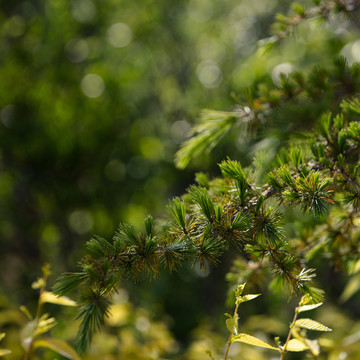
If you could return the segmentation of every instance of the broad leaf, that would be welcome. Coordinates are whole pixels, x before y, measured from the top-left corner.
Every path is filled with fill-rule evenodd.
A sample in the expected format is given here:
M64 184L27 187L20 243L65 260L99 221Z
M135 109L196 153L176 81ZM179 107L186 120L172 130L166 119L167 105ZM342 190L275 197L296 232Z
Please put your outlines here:
M319 356L320 354L320 348L318 340L315 339L315 340L306 339L306 344L308 345L309 349L311 352L313 356Z
M34 332L33 336L36 337L48 331L56 325L56 319L53 317L51 318L50 319L48 314L43 314L40 318L38 322L36 322L36 328Z
M318 331L322 331L327 332L327 331L331 331L333 330L320 323L311 319L305 318L303 319L299 319L295 321L294 326L296 326L307 329Z
M313 304L309 305L305 305L298 307L296 311L297 311L297 313L308 311L312 310L322 305L324 303L320 302L322 303Z
M10 350L6 349L0 349L0 356L4 356L10 354L11 352ZM0 333L0 341L7 335L4 333Z
M228 318L226 321L226 325L228 330L233 334L238 334L238 322L239 318L238 314L234 314L234 316L232 316L228 314L225 315L229 317Z
M11 351L6 349L0 349L0 356L3 356L7 355L11 353Z
M67 358L73 360L81 360L81 359L76 352L70 345L63 341L58 339L48 338L40 338L42 339L37 339L34 343L34 348L38 348L41 347L50 349Z
M40 278L38 279L31 284L32 289L40 289L45 287L46 283L46 282L44 278Z
M360 290L360 275L359 273L350 278L350 279L347 283L343 292L340 297L340 300L343 302L347 301L349 299L356 293Z
M22 313L27 317L29 321L32 321L33 320L32 316L30 312L25 306L21 305L19 308Z
M236 302L236 304L241 304L241 303L249 301L261 295L262 294L248 294L243 296L237 297Z
M40 301L43 303L49 303L61 305L66 306L77 306L77 303L74 301L65 296L57 296L51 292L45 291L44 291L41 296Z
M246 283L238 285L236 290L235 291L235 296L238 297L242 294L244 289L246 285Z
M309 348L308 346L299 340L297 339L291 339L288 343L287 347L286 348L287 351L298 352L306 350L310 349Z
M259 347L280 351L280 349L276 348L257 338L247 334L243 333L237 335L232 337L231 342L240 342Z
M23 347L26 351L28 350L34 337L34 332L36 331L37 325L36 321L34 320L29 322L21 329L20 334L21 343Z

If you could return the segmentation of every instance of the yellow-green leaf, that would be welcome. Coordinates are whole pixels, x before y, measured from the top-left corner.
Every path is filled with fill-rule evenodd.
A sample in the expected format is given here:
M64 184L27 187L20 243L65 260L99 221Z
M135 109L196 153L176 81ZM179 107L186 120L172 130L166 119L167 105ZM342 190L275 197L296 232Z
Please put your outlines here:
M73 348L68 344L64 341L58 339L48 338L42 338L36 340L33 345L35 349L36 348L41 347L50 349L67 358L73 360L81 360L81 359Z
M350 279L346 285L344 290L340 297L340 300L343 302L347 301L349 299L356 293L360 290L360 273L359 273L350 278Z
M286 348L287 351L298 352L299 352L310 349L309 348L309 347L301 341L297 339L291 339L288 343L287 347Z
M308 305L304 305L297 308L297 313L308 311L312 310L322 305L323 304L322 302L320 303Z
M10 354L11 352L10 350L6 349L0 349L0 356L4 356ZM0 333L0 341L7 335L4 333Z
M317 356L320 354L320 349L319 342L316 340L305 339L306 343L309 347L310 352L311 350L312 355Z
M349 275L353 275L360 272L360 259L358 259L358 260L350 265L348 271ZM360 217L356 217L358 218L353 218L353 220L352 221L355 226L360 226Z
M22 345L25 350L28 350L34 337L34 334L36 330L37 326L37 324L35 320L28 322L22 329L20 332L20 336L21 342Z
M237 297L236 302L236 304L241 304L241 303L249 301L261 295L262 294L248 294L246 295Z
M231 342L240 342L259 347L280 351L280 349L276 348L257 338L247 334L243 333L237 335L232 337Z
M233 334L237 334L238 332L238 321L239 319L238 314L234 314L234 316L230 316L229 314L225 314L230 317L226 320L226 325L228 330Z
M43 314L39 320L36 324L37 325L35 330L33 334L34 337L36 337L48 331L55 326L56 326L56 319L53 317L51 318L50 319L48 314Z
M40 289L45 287L46 283L44 278L39 278L31 284L32 289Z
M3 356L7 355L11 353L11 351L7 349L0 349L0 357Z
M74 301L65 296L57 296L51 292L45 291L44 291L41 296L40 301L43 303L51 303L66 306L77 306L77 303Z
M21 305L20 307L20 311L21 311L26 315L30 322L31 320L32 322L32 316L30 312L25 306Z
M303 319L299 319L295 321L294 326L298 326L299 327L317 331L331 331L333 330L320 323L311 319L305 318Z
M238 285L237 289L235 291L235 296L238 297L242 294L244 289L246 285L246 283Z

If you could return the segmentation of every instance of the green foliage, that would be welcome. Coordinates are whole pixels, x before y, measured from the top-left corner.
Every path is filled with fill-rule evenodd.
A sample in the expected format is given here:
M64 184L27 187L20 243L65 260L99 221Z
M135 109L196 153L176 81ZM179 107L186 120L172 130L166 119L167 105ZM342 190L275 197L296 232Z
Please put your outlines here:
M214 204L211 199L206 189L204 189L194 186L192 186L188 191L188 193L194 202L196 202L200 208L201 213L203 214L210 223L213 222L215 213Z
M246 284L236 286L235 295L236 297L234 315L225 314L228 318L226 321L226 325L230 333L226 354L224 359L227 360L231 345L235 342L239 342L258 347L274 350L280 352L281 356L280 359L282 360L287 352L299 352L309 350L312 355L317 356L319 355L319 348L318 343L314 340L309 340L306 336L305 332L301 333L297 330L300 328L325 332L332 330L319 322L318 322L308 318L296 319L299 313L312 310L322 305L322 303L314 303L315 299L308 295L302 297L297 308L296 306L294 319L290 325L290 329L285 344L281 346L279 339L277 338L277 343L278 347L275 347L254 336L244 333L239 333L238 321L239 317L237 313L239 305L244 302L252 300L259 296L259 294L250 294L242 296L241 295Z
M86 276L87 276L85 272L81 272L83 273L64 273L59 276L59 281L54 285L53 290L54 294L59 295L57 296L62 296L67 293L68 293L77 288L80 283L85 280Z
M37 340L35 344L34 345L34 349L39 348L47 348L51 350L68 359L79 360L80 360L80 358L77 354L73 348L66 343L60 340L51 338L42 338L38 340Z
M6 349L0 348L0 356L4 356L10 354L11 352L10 350ZM6 335L5 333L1 333L0 336L0 342Z
M342 105L340 112L336 117L328 113L320 115L311 132L304 137L299 148L284 148L277 159L275 169L264 175L268 182L257 183L251 168L244 170L239 162L228 159L219 165L223 176L208 183L208 187L191 186L182 200L176 197L168 208L173 220L158 231L151 217L145 220L146 235L136 232L133 226L121 223L112 244L104 239L97 237L90 240L87 245L89 256L82 261L82 272L87 277L73 276L60 278L55 290L60 294L78 284L80 289L92 288L91 296L82 308L80 317L83 321L80 332L81 348L90 342L94 330L99 326L106 314L106 307L92 305L111 292L122 278L145 276L155 277L159 274L160 266L164 265L171 270L188 259L203 269L219 264L222 254L233 245L264 269L270 268L274 274L287 282L292 292L302 291L320 302L323 294L319 289L309 285L314 275L311 269L306 270L300 266L303 258L311 248L292 251L283 228L283 206L297 207L305 213L313 214L316 218L326 216L329 212L329 206L343 206L339 198L356 206L356 201L350 199L349 193L358 194L357 180L353 175L359 171L358 164L353 161L354 153L358 153L356 133L358 118L347 118L346 105ZM333 231L330 224L327 231ZM353 211L350 206L346 211Z
M315 321L310 319L305 318L303 319L299 319L294 322L294 326L311 330L322 331L332 331L329 328Z
M241 296L246 284L242 284L237 286L235 290L235 309L233 315L225 314L228 318L226 321L226 326L230 333L228 344L224 360L228 358L229 351L231 346L234 342L239 342L270 349L278 350L265 342L253 336L243 333L239 333L238 320L239 322L238 309L239 305L244 302L250 301L254 299L261 294L249 294Z
M75 268L83 243L95 233L109 239L120 219L140 228L150 206L154 215L161 214L168 198L188 184L191 174L175 170L172 162L173 156L179 145L186 137L192 119L202 107L226 107L231 101L224 81L211 91L198 79L196 68L203 60L203 43L215 44L214 62L220 71L217 81L225 78L237 60L218 56L226 51L234 52L228 32L219 37L219 28L231 23L230 12L239 2L234 0L226 4L219 0L208 5L211 11L225 15L201 25L190 17L187 5L184 0L170 5L168 1L140 0L139 7L130 1L75 0L70 2L59 0L49 3L45 0L33 1L1 1L0 16L0 52L2 60L0 94L0 168L0 199L3 210L0 226L0 246L5 250L0 252L0 261L4 269L0 276L3 292L14 294L16 303L22 301L18 288L27 286L32 280L31 275L45 262L50 262L59 273ZM13 281L5 281L9 272L14 273ZM213 167L209 162L202 170ZM206 36L200 41L199 32ZM14 262L25 265L13 267ZM261 18L268 17L263 10ZM209 69L205 61L205 73Z
M205 152L208 152L216 146L219 142L229 131L235 124L241 124L242 119L246 117L246 113L228 112L209 110L203 110L200 116L198 124L193 128L192 133L193 137L187 142L183 146L176 154L175 161L179 168L185 168L189 163L191 159Z
M242 334L238 334L232 337L232 343L235 342L239 342L251 345L269 349L278 350L277 348L273 347L260 339L247 334L241 333Z
M308 329L313 330L325 332L332 331L331 329L322 324L318 322L308 318L304 318L298 319L297 317L299 313L312 310L322 305L322 303L314 303L314 299L316 301L312 296L307 295L302 297L299 303L299 306L295 309L295 313L294 318L290 326L290 331L288 335L287 339L284 345L280 347L281 354L282 354L281 358L282 360L287 351L292 351L296 352L308 350L312 355L316 357L320 354L319 343L315 340L311 340L307 338L306 332L299 332L298 328Z
M246 181L246 177L242 168L241 164L237 161L233 161L229 159L227 161L223 161L219 166L222 172L222 173L225 177L229 177L234 179L240 182Z
M77 318L81 320L81 324L79 328L78 335L78 349L80 353L84 352L88 345L91 343L94 331L96 330L100 330L101 325L104 321L104 317L109 315L108 311L109 305L109 301L100 293L96 293L89 291L85 296L84 294L82 301L84 304L80 309L79 313Z
M21 344L25 352L24 360L33 360L37 349L49 349L71 360L80 360L80 358L72 346L63 340L55 338L51 336L42 336L49 332L58 324L55 318L46 313L42 314L43 306L46 303L50 303L59 305L72 307L77 306L76 302L64 296L57 296L53 293L46 290L47 280L50 274L50 265L46 265L42 267L43 276L39 278L32 284L32 288L40 291L37 308L36 315L34 318L28 309L24 306L21 307L21 311L27 316L28 321L21 330L20 335ZM11 352L9 351L10 350L4 351L0 354L5 355Z
M186 214L186 205L178 198L174 198L171 205L170 204L168 208L171 215L175 221L175 222L185 234L187 233Z
M223 66L228 75L217 65L245 51L245 47L236 45L254 27L260 33L255 12L267 12L266 6L236 4L228 19L213 29L214 34L238 33L229 43L234 44L233 56L212 46L202 28L218 12L214 3L191 1L184 5L160 3L151 11L124 6L124 22L115 24L104 15L113 2L105 3L103 13L72 28L68 9L57 1L40 10L47 16L24 15L29 4L21 5L0 32L11 52L2 72L5 84L20 83L20 87L7 86L7 91L2 90L1 119L6 131L1 138L11 151L1 151L1 168L5 170L0 179L0 198L15 208L29 209L0 224L4 239L22 239L29 228L17 220L39 218L40 230L34 230L29 239L43 239L32 250L42 249L43 255L71 233L62 252L73 249L74 233L85 237L93 228L93 222L102 219L95 227L106 237L94 236L86 244L86 254L78 263L78 272L61 274L51 293L45 290L49 270L32 286L40 291L37 313L24 330L23 345L29 357L39 347L51 349L66 357L78 358L70 346L43 335L55 326L55 319L41 312L44 303L79 306L78 349L84 353L110 314L111 298L120 284L133 280L158 278L163 270L172 271L190 262L195 273L221 265L224 271L236 253L238 257L228 278L238 284L240 279L265 289L283 291L282 283L287 284L288 294L305 294L297 308L284 345L278 339L276 347L239 330L238 305L256 298L258 294L242 295L244 284L235 289L235 313L227 316L226 326L230 332L226 357L233 342L279 351L281 359L289 352L308 351L315 359L320 353L320 341L307 339L307 330L330 331L329 327L309 318L298 319L298 314L321 306L324 292L315 286L315 267L321 283L331 289L333 298L351 275L340 299L347 302L360 289L358 273L351 271L360 254L359 246L360 104L360 66L355 61L356 30L358 5L352 1L314 1L315 5L292 4L290 14L277 14L272 37L258 44L253 54L244 55L234 68ZM143 208L124 205L130 200L159 209L159 190L165 188L157 175L159 163L168 161L177 143L186 139L186 120L164 125L163 117L188 119L186 107L209 103L200 99L215 96L218 79L231 79L235 103L230 111L204 110L175 157L175 164L182 169L198 158L197 166L216 147L233 155L220 162L215 178L199 172L196 176L197 185L192 185L182 197L175 197L168 207L169 218L156 221L150 216L144 218L144 232L139 231ZM68 27L65 38L53 37L54 48L41 47L39 39L46 34L58 33L58 19ZM196 50L179 56L178 41L192 30ZM119 26L127 31L129 44L109 50L119 39L113 33ZM56 62L65 49L71 67L60 61L55 71L49 70L51 82L45 74L49 60ZM76 63L74 41L89 50L84 59ZM125 218L111 239L110 223L119 216ZM157 56L151 45L154 38L167 45ZM341 274L331 288L325 275L336 270ZM149 24L157 24L166 13L166 31L152 29ZM337 29L339 18L345 15L354 20ZM108 28L104 47L95 34ZM67 186L51 200L51 195L64 179ZM31 71L22 68L22 58L31 60ZM57 215L52 203L60 205L64 215ZM48 115L50 110L57 121L49 126ZM64 296L76 291L77 303ZM27 84L40 91L20 91ZM188 64L186 58L197 58L197 66ZM42 137L43 143L33 141L32 133ZM159 64L159 69L153 73L148 64ZM202 88L194 97L193 82ZM71 89L72 78L82 91ZM225 102L212 104L218 107L231 107ZM176 75L161 70L175 67ZM79 125L77 119L88 119L89 123ZM120 116L127 124L112 122ZM32 183L34 196L27 196ZM39 18L53 19L51 25ZM143 197L145 186L151 194ZM250 87L246 90L238 89L244 84ZM149 172L154 181L145 179ZM23 241L19 248L28 249ZM126 105L118 98L127 98ZM105 55L106 62L97 61ZM134 217L136 224L128 224ZM40 79L33 77L39 71Z

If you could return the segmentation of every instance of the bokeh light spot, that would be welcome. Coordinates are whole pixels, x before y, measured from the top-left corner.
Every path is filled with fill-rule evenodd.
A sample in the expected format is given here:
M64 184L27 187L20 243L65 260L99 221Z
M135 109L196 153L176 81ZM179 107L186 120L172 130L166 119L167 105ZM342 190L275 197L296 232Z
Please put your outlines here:
M220 60L224 57L225 53L224 53L222 45L216 38L212 38L208 36L203 36L199 38L197 46L199 57L204 60L209 59L215 60L220 59Z
M128 162L127 167L128 172L131 177L135 179L140 179L144 178L148 175L149 171L149 166L148 161L144 158L139 156L135 156Z
M118 304L122 304L127 302L129 299L129 294L127 290L123 288L117 288L116 294L113 295L113 302Z
M179 120L174 123L171 127L170 133L172 140L176 143L181 143L187 138L191 128L190 124L187 121L183 120Z
M141 332L145 332L149 330L150 328L150 323L148 319L145 317L141 316L137 318L135 322L135 327Z
M71 62L75 63L79 63L85 60L87 57L89 53L89 48L86 41L82 39L71 39L66 43L65 47L65 51L68 58Z
M89 74L85 76L84 77L81 82L81 88L83 92L87 97L94 98L99 97L103 92L105 88L105 85L103 80L99 75L95 74Z
M114 304L110 306L109 312L111 315L105 319L106 323L112 326L120 326L126 324L131 313L131 310L129 304Z
M97 10L93 2L89 0L78 0L73 3L73 5L71 11L74 18L78 21L82 23L85 23L90 22L95 18Z
M24 1L19 4L18 8L17 8L24 18L28 21L32 21L36 15L37 14L37 10L36 8L31 2L27 1Z
M275 66L271 72L272 79L275 84L279 84L281 79L281 74L285 75L286 76L290 74L290 73L294 71L294 67L291 63L285 62L286 63L277 64L279 65Z
M9 21L6 24L7 30L9 35L13 37L18 37L22 35L24 33L25 29L25 24L24 20L21 16L17 15L16 15L12 17L11 17Z
M93 225L94 222L93 217L89 211L83 210L76 210L71 213L68 218L68 222L70 226L71 229L76 233L80 235L86 234L87 233L92 229Z
M146 137L142 138L139 144L141 153L145 158L153 160L157 160L161 158L162 158L163 149L163 145L161 141L157 138L153 137Z
M131 203L129 203L126 208L126 209L123 214L122 218L124 218L124 221L128 223L133 224L135 228L142 228L144 219L148 213L147 209L143 206L139 204Z
M105 168L105 174L108 179L115 182L120 181L122 181L126 176L126 166L120 161L116 159L108 162Z
M231 28L229 30L233 37L233 44L236 49L247 47L253 48L254 43L258 40L259 30L260 32L259 26L255 18L251 16L247 17L243 17L238 21L232 24Z
M45 226L42 232L42 238L44 241L45 242L50 245L54 245L58 243L60 239L60 236L58 228L52 224L50 224Z
M358 40L354 42L352 46L351 51L353 57L356 62L360 61L360 40Z
M188 5L187 8L188 14L190 18L194 21L201 23L208 21L212 16L214 11L213 9L213 5L211 1L203 0L191 0Z
M199 80L205 88L217 88L220 84L221 83L223 78L221 69L219 67L214 61L210 60L203 60L198 66L196 70L197 75Z
M340 53L340 54L346 58L347 62L351 65L356 62L359 62L360 60L360 40L356 40L356 41L349 43L343 47Z
M15 107L13 104L9 104L2 108L0 112L0 116L1 120L4 125L5 126L9 128L11 127L14 116Z
M133 35L132 31L128 25L123 23L117 23L115 24L114 24L110 27L109 28L107 32L107 40L112 46L121 48L127 46L131 41L133 37Z

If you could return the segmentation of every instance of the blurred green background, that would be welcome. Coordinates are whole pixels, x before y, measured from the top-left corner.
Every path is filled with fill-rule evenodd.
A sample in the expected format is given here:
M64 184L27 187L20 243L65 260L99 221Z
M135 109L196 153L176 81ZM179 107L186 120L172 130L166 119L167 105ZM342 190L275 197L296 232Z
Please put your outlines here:
M241 160L246 165L253 158L240 134L232 134L211 154L193 161L187 170L176 170L173 161L174 156L202 108L230 110L234 107L231 93L264 80L275 80L278 73L292 67L309 68L314 62L331 63L333 55L342 51L351 62L360 59L360 44L345 22L335 22L321 31L314 31L315 24L300 29L296 40L284 41L281 46L265 56L257 46L258 40L270 36L269 28L277 11L287 11L288 2L276 0L174 0L123 0L50 0L16 1L0 0L0 259L1 307L5 309L36 301L36 294L29 288L45 262L52 265L53 280L63 271L76 269L76 262L82 257L85 243L94 233L110 239L120 222L130 222L140 229L144 217L149 213L161 220L166 214L165 207L171 197L182 194L188 185L194 182L195 172L202 171L218 174L217 163L227 156ZM164 327L162 336L181 345L189 341L192 329L201 324L205 315L218 317L219 325L223 323L222 312L226 296L224 276L230 264L225 262L224 266L204 280L203 274L185 267L179 274L165 275L158 281L139 285L125 284L119 303L131 307L127 296L140 310L126 309L125 314L151 310L165 317L159 327L167 325L173 332L172 336ZM140 315L137 331L158 324L147 314ZM121 354L114 358L143 358L139 355ZM59 326L59 333L67 333L66 322ZM2 322L9 327L12 319ZM264 141L258 148L266 148ZM201 334L207 332L205 324Z
M227 154L236 152L232 145L194 163L188 171L178 171L173 164L174 154L186 137L191 125L202 108L231 109L233 102L229 93L243 86L238 80L244 58L253 51L257 40L266 35L278 4L275 0L263 2L216 1L129 1L56 0L52 1L1 1L0 106L1 111L0 154L0 208L1 284L13 292L22 292L18 285L28 283L44 262L50 262L57 273L73 267L82 254L84 242L94 233L110 238L120 221L129 222L139 227L146 215L164 216L164 207L170 197L181 194L194 179L194 171L216 169L216 163Z
M181 194L194 179L195 170L217 171L216 163L226 155L237 152L229 144L211 157L205 156L185 171L176 170L173 161L174 154L185 139L194 120L202 108L230 109L233 103L230 94L238 80L241 60L253 51L257 40L266 35L278 4L276 0L266 2L212 1L121 1L117 0L95 1L90 0L14 1L2 0L1 4L0 95L0 248L0 282L4 297L3 308L25 304L34 309L37 295L30 287L44 263L52 263L52 281L63 271L76 269L76 262L82 257L85 243L94 233L110 239L120 221L129 222L140 228L144 217L149 213L156 217L165 217L165 205L172 196ZM190 269L184 269L180 275L164 276L157 282L139 285L123 284L132 289L132 301L148 308L155 307L161 315L163 308L175 318L172 328L181 340L189 338L189 331L198 323L204 303L224 305L224 294L217 289L212 301L208 301L210 279L205 282Z

